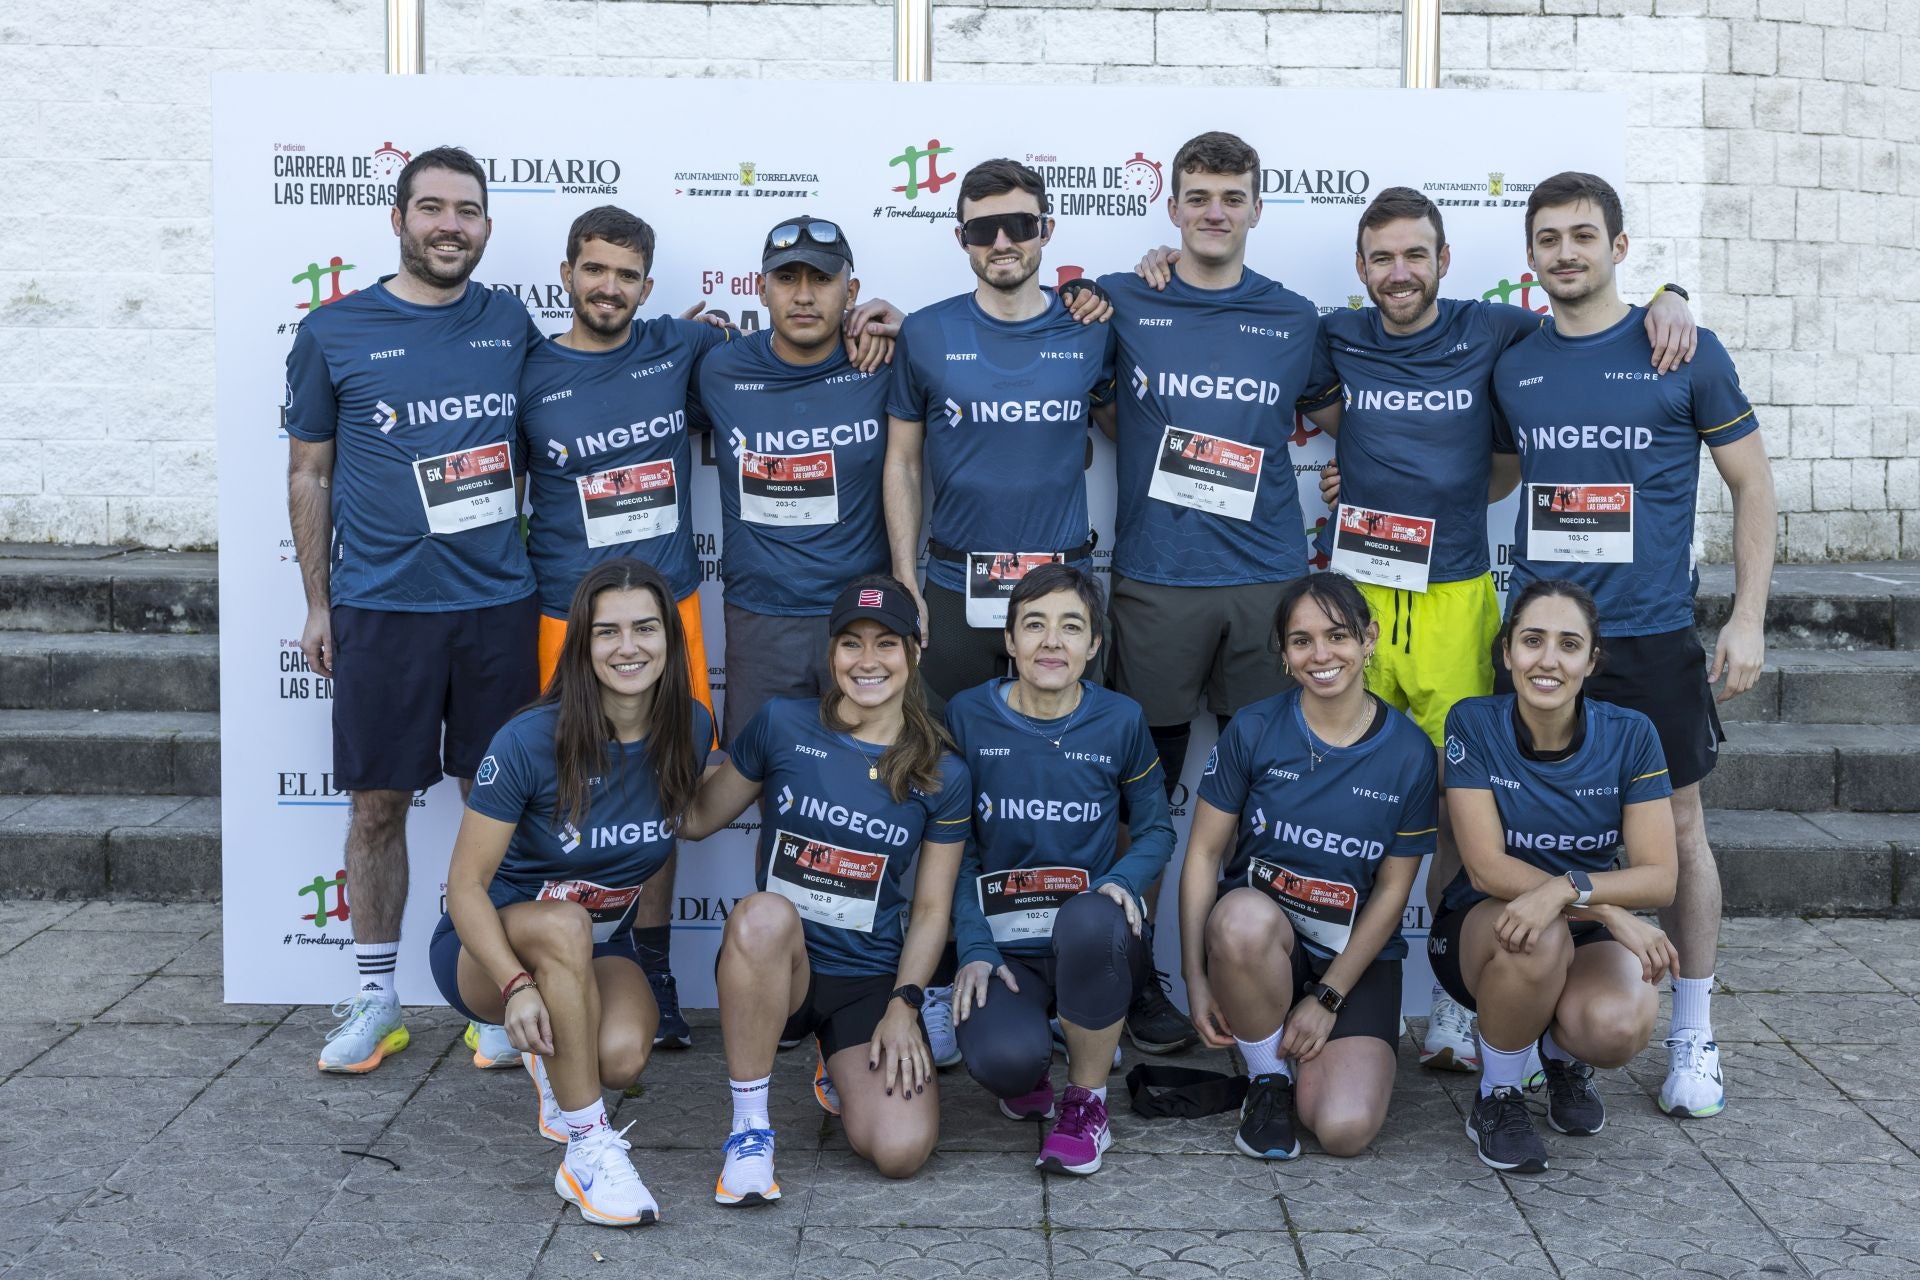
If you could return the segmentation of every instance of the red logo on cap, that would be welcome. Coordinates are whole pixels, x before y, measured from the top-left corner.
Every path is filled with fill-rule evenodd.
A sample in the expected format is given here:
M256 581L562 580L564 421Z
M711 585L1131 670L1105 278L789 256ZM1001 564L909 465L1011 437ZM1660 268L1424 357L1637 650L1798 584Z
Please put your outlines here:
M883 591L879 589L863 589L859 592L857 607L864 608L883 608Z

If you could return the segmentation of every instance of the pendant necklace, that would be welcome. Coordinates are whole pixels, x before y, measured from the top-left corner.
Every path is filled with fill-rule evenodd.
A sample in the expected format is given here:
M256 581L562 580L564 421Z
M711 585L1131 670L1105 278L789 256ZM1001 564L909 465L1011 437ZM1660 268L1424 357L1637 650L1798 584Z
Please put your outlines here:
M876 760L868 755L858 741L849 734L836 728L835 732L847 746L858 754L868 759L868 766L867 775L870 780L878 780L879 776Z
M1373 698L1369 695L1365 698L1361 716L1349 730L1345 741L1336 744L1330 741L1325 743L1325 752L1315 750L1314 743L1318 740L1308 724L1308 739L1310 759L1310 772L1317 770L1317 764L1334 751L1352 745L1371 722L1374 714ZM1304 710L1302 716L1304 722Z

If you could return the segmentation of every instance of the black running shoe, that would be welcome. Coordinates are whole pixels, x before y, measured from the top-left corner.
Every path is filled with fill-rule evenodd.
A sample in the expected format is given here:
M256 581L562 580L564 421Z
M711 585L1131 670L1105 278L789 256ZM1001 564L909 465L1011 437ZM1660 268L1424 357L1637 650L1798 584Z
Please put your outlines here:
M1510 1086L1498 1086L1488 1095L1478 1097L1466 1124L1466 1132L1473 1141L1480 1160L1492 1169L1522 1173L1545 1172L1549 1167L1545 1147L1534 1127L1520 1090Z
M1276 1073L1252 1076L1241 1110L1241 1122L1235 1137L1235 1147L1248 1157L1265 1160L1293 1160L1301 1153L1292 1122L1294 1086L1290 1077Z
M654 1041L655 1048L683 1049L692 1047L691 1029L681 1012L678 1003L676 981L670 971L662 970L646 971L646 976L656 1001L660 1017Z
M1607 1122L1605 1105L1592 1084L1594 1069L1591 1065L1577 1061L1555 1061L1542 1051L1540 1056L1544 1072L1544 1085L1547 1095L1547 1118L1553 1130L1571 1136L1588 1136L1599 1133Z
M1170 981L1165 971L1154 970L1152 977L1136 995L1126 1017L1127 1035L1141 1052L1153 1055L1173 1054L1199 1042L1199 1035L1189 1020L1169 999Z

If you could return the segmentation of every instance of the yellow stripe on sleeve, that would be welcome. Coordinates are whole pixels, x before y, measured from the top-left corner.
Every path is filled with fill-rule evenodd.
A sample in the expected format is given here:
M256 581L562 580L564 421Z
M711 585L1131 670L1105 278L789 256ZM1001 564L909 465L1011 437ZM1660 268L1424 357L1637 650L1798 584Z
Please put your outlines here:
M1699 435L1703 436L1720 431L1735 425L1753 415L1754 410L1751 406L1747 411L1733 419L1716 427L1700 431Z
M1133 777L1124 779L1122 785L1124 786L1129 785L1133 782L1145 777L1161 765L1157 755L1155 759L1149 767Z
M1663 769L1642 774L1630 779L1630 784L1639 781L1667 774L1670 771L1664 767Z

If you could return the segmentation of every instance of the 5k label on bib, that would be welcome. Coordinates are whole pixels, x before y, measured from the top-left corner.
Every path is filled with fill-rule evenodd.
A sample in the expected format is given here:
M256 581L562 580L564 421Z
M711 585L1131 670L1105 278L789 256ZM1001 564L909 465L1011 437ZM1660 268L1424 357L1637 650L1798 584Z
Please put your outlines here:
M416 461L413 466L430 533L451 534L515 518L514 485L510 446L505 441Z
M1527 558L1532 561L1564 561L1594 563L1632 563L1634 487L1630 484L1535 484L1527 485Z
M1265 449L1224 438L1167 426L1148 488L1150 498L1243 521L1251 521L1261 477Z
M1427 591L1436 525L1430 518L1367 509L1342 503L1338 508L1330 567L1352 578L1384 587L1423 592Z
M1015 587L1028 572L1042 564L1063 562L1065 558L1062 553L1000 552L969 552L967 558L966 591L965 605L967 622L970 627L1004 629L1009 599Z
M814 453L786 455L743 452L740 457L738 480L741 518L750 523L781 526L823 526L838 523L837 484L832 450Z
M604 547L671 534L677 530L679 518L673 460L663 459L591 474L577 479L586 542L589 547Z
M1013 869L984 874L977 878L978 901L997 945L1051 938L1057 911L1067 900L1088 889L1091 880L1086 869L1064 866Z
M774 834L766 887L791 901L803 920L858 932L871 933L888 862L888 855L854 851L780 830Z
M623 922L629 918L640 892L639 886L613 888L583 880L547 881L537 895L538 900L565 900L579 903L588 913L591 921L593 942L599 944L612 941Z
M1298 875L1279 864L1254 857L1249 866L1249 883L1269 896L1279 905L1302 936L1334 954L1341 954L1349 943L1358 905L1358 893L1354 887L1346 883Z

